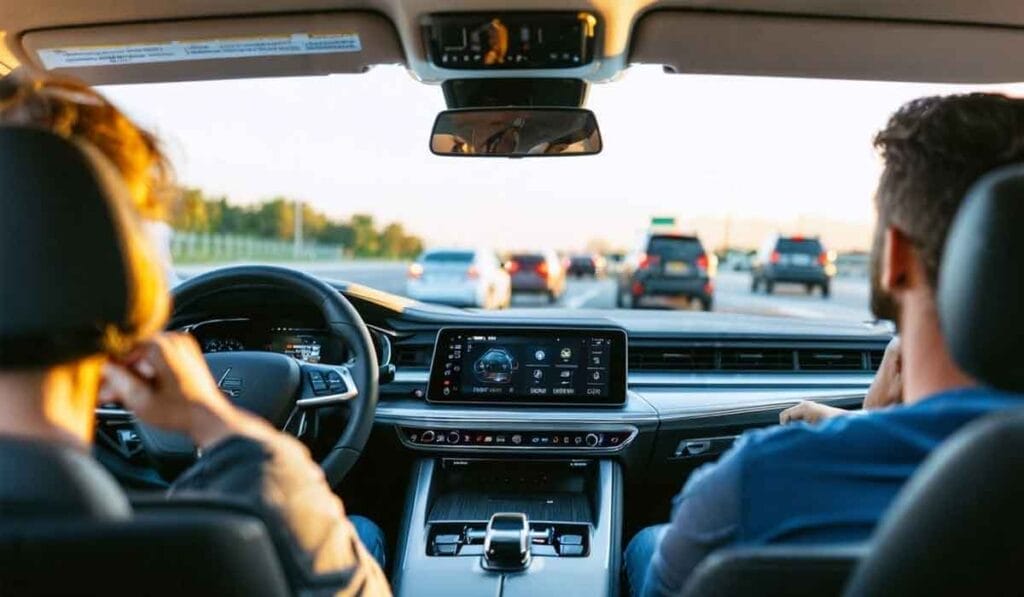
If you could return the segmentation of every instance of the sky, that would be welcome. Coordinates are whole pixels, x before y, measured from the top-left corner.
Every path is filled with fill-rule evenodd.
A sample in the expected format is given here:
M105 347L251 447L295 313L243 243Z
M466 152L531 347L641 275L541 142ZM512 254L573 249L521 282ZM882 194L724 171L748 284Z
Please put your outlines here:
M109 86L100 88L135 120L155 131L168 148L180 182L243 204L280 195L300 199L334 217L368 212L381 222L399 221L432 246L487 246L507 250L533 248L582 249L597 238L614 247L629 248L652 216L675 216L682 229L699 231L707 246L729 244L752 247L773 231L819 235L837 249L868 248L873 217L872 196L881 165L870 142L898 105L919 96L987 88L971 86L665 74L660 67L633 67L613 82L591 85L587 105L597 116L605 147L597 156L510 160L439 157L428 152L428 140L433 119L445 106L440 87L419 83L400 66L380 66L360 75ZM1021 95L1024 84L990 88Z

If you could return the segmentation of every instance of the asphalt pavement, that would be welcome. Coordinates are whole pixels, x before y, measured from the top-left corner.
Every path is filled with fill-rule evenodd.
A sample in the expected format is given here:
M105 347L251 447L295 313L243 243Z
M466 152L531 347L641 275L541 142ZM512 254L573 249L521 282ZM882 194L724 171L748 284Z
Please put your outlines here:
M809 295L803 286L778 284L773 295L766 295L763 290L755 294L750 291L750 274L745 272L721 271L716 278L715 311L766 315L863 321L872 319L868 308L868 280L863 278L837 278L833 281L831 296L824 299L817 290ZM395 294L404 294L407 264L399 262L354 261L350 262L326 262L302 264L283 264L321 277L357 283ZM514 296L512 307L517 308L542 308L559 307L566 308L609 309L615 307L615 281L610 278L569 279L565 294L552 306L541 296ZM179 272L186 277L224 265L192 265L179 267ZM676 303L652 302L644 306L651 308L699 308Z

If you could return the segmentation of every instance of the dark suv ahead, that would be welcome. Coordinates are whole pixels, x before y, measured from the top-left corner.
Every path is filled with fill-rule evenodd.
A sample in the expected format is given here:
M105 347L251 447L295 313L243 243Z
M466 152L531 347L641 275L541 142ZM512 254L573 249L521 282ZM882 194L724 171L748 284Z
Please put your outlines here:
M628 257L619 277L617 303L619 307L636 307L646 297L679 297L698 300L703 310L712 310L714 290L713 277L714 264L698 238L694 236L675 234L648 234L645 238L639 251Z
M545 295L550 303L556 302L564 293L566 284L565 273L557 256L552 250L533 253L516 253L510 256L505 265L505 269L510 274L512 294L540 294Z
M751 290L756 293L762 286L767 294L772 294L776 283L791 283L804 285L809 294L817 287L820 288L823 297L829 297L831 280L835 272L835 267L819 239L811 237L773 235L763 245L756 256L751 270L752 274Z

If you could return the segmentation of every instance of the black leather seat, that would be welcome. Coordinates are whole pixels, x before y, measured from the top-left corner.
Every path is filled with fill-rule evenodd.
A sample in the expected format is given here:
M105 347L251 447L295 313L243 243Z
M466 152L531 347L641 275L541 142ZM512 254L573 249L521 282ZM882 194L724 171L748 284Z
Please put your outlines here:
M926 460L888 511L870 543L858 546L770 546L728 549L712 555L695 570L684 590L684 596L751 595L845 595L849 597L940 595L1020 595L1024 590L1024 395L1021 410L992 415L965 427ZM999 389L1024 394L1024 264L1024 166L1012 166L992 173L973 186L950 232L941 267L938 297L941 325L957 364L982 383Z
M227 502L172 502L161 499L132 505L111 476L86 454L54 444L7 438L0 440L0 595L64 595L153 594L279 596L319 586L343 587L345 578L308 579L289 553L279 530L269 529L254 512ZM129 327L131 266L123 251L125 219L131 212L117 208L115 201L127 202L122 181L98 153L40 130L0 126L0 369L38 368L99 351L109 326Z
M278 596L291 594L288 578L265 524L256 516L226 504L196 504L155 501L136 511L111 476L88 456L69 447L21 440L0 440L0 593L7 595L97 595L116 592L136 594L166 593L220 595Z

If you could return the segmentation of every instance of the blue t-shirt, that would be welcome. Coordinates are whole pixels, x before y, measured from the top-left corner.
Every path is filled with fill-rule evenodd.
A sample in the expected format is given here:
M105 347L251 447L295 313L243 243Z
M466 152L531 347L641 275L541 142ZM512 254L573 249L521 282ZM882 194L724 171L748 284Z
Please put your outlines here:
M672 519L646 573L643 595L677 595L694 567L714 549L732 545L780 543L837 543L867 539L893 498L932 450L964 425L977 418L1002 409L1024 406L1023 397L983 388L965 388L937 394L915 404L854 416L833 418L816 425L800 423L747 432L718 461L695 470L674 502Z

